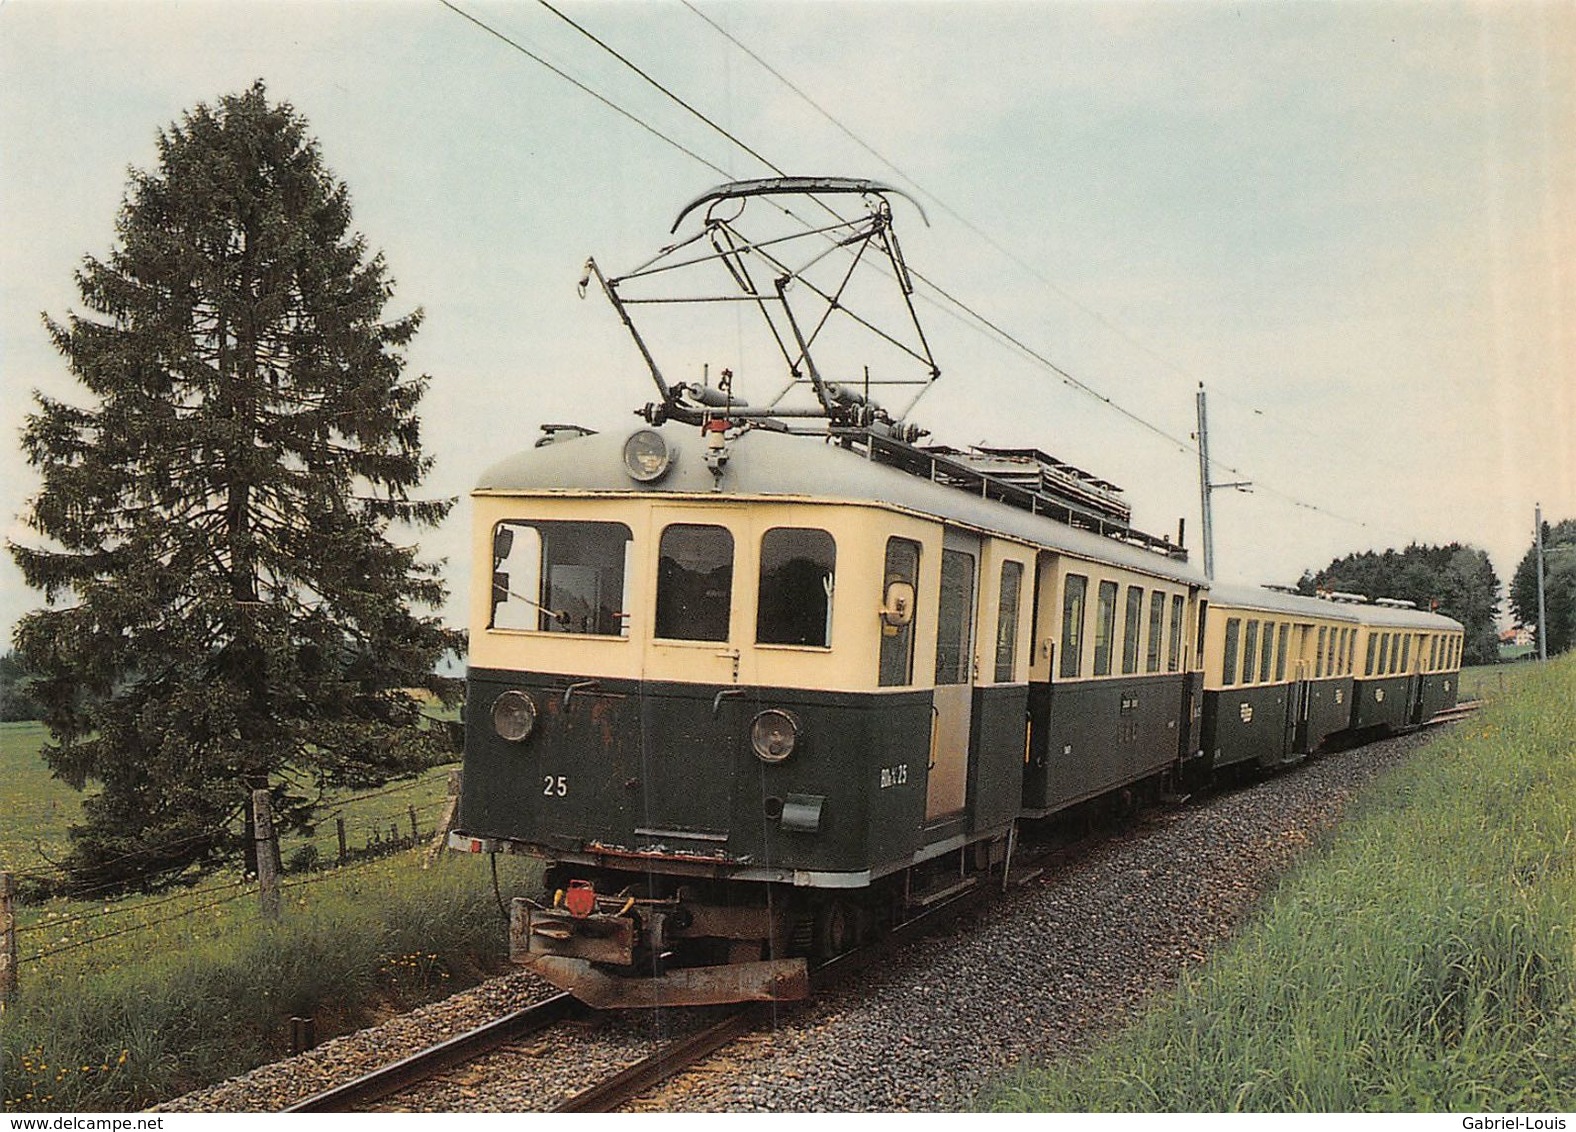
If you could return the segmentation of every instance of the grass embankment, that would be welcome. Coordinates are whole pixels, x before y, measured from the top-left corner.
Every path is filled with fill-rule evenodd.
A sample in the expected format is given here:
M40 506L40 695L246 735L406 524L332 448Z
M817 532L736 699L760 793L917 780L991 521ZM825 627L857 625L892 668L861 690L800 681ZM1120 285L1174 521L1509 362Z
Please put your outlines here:
M21 993L0 1012L3 1093L6 1110L123 1110L145 1106L286 1054L291 1016L313 1015L320 1040L365 1024L385 1013L443 996L503 966L506 939L485 860L446 853L427 871L420 850L339 869L286 875L279 924L261 921L255 884L224 870L189 888L97 901L55 899L18 909ZM48 877L68 849L67 826L80 819L80 794L55 781L37 754L47 735L38 723L0 724L0 868ZM444 806L449 768L441 767L411 780L330 800L313 836L284 840L283 857L300 861L306 844L319 862L338 855L334 816L343 815L352 853L371 841L409 834L409 810L416 809L423 839L430 836ZM499 862L504 897L535 887L536 866L519 860Z
M280 922L262 921L250 887L225 900L221 884L207 891L210 904L158 924L156 915L120 936L23 964L21 995L0 1013L5 1105L8 1110L112 1111L139 1108L287 1054L291 1016L314 1016L320 1040L365 1025L384 1013L443 996L504 964L505 932L484 860L455 855L424 871L419 851L306 877L285 887ZM532 866L521 861L499 862L504 895L531 887ZM44 921L69 941L75 920L52 910Z
M1260 918L1237 943L1201 970L1186 976L1170 1001L1080 1063L1019 1072L981 1100L996 1110L1105 1111L1572 1111L1576 1105L1576 656L1540 666L1519 666L1514 686L1367 792L1322 850L1282 882Z

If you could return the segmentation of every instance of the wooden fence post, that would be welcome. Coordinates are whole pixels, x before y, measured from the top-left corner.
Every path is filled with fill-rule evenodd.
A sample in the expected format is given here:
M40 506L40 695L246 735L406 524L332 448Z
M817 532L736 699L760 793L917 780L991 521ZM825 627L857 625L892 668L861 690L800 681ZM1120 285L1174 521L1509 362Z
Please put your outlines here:
M10 872L0 872L0 1003L10 1002L18 990L18 957L14 905L14 881Z
M418 821L416 808L413 804L408 807L408 814L410 823L412 844L415 845L419 840L419 836Z
M279 863L278 847L274 835L269 791L265 789L253 790L252 799L253 803L260 902L263 916L268 920L277 920L280 914Z
M460 771L451 771L448 776L447 791L447 798L431 842L424 857L423 868L430 868L444 848L456 815L462 779Z
M338 864L342 866L348 861L348 850L346 828L343 816L336 818L336 827L338 843Z

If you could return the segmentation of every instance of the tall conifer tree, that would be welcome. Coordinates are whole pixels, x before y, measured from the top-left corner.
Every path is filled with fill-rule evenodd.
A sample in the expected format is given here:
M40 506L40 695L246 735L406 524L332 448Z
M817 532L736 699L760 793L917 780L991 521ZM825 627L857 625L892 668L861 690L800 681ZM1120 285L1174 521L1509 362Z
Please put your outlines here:
M48 605L24 617L15 634L56 742L44 755L58 776L78 787L97 782L66 863L78 887L137 882L219 860L235 849L249 791L266 786L285 822L304 823L324 788L380 782L429 761L438 748L407 688L449 692L433 668L459 638L413 606L433 608L447 595L436 568L393 536L441 521L453 502L411 498L432 463L422 451L417 407L429 379L405 376L403 351L420 325L421 311L384 320L392 288L383 257L352 231L348 191L326 168L305 121L288 104L270 105L261 80L244 93L198 106L159 134L157 168L132 173L108 259L86 258L75 279L87 312L44 324L92 403L86 409L36 393L22 442L43 483L25 518L45 544L9 547L29 583L45 592Z

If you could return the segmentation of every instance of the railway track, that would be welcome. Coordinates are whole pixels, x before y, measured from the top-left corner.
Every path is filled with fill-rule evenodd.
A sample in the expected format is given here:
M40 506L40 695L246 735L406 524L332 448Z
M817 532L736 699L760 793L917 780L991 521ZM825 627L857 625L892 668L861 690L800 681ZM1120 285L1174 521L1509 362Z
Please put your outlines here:
M1484 705L1482 700L1462 701L1453 707L1437 713L1425 722L1424 726L1429 727L1462 719L1474 713Z
M360 1110L450 1072L499 1049L560 1024L582 1021L598 1013L565 993L560 993L328 1090L312 1095L282 1110L286 1112L348 1112ZM783 1010L783 1004L745 1004L689 1035L662 1043L652 1053L582 1089L555 1105L553 1112L610 1112L734 1041L769 1024ZM917 937L940 927L977 904L990 890L985 886L975 886L933 906L874 942L816 967L811 974L812 990L822 990L857 974ZM1016 875L1022 880L1035 874L1025 866Z
M348 1112L393 1095L515 1041L563 1021L583 1016L590 1011L567 993L560 993L328 1090L313 1095L285 1108L284 1112Z

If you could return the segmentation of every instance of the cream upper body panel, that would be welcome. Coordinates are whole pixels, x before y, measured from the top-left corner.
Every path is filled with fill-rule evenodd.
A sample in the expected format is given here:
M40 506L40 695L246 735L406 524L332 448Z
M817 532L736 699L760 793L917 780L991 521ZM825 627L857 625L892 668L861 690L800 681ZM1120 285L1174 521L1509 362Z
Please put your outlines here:
M1202 580L1184 563L877 465L850 451L804 438L753 430L735 440L720 478L706 466L703 441L690 429L670 425L664 430L677 459L658 485L635 482L623 469L621 436L587 436L534 449L490 469L474 494L470 662L475 666L577 676L850 690L896 691L930 685L936 658L934 611L939 590L944 530L950 527L979 536L973 669L986 684L1000 671L1013 683L1028 679L1036 553L1050 543L1069 560L1134 577L1163 580L1179 591ZM619 608L594 632L557 631L534 595L519 598L526 615L495 624L495 574L500 564L494 540L501 524L546 531L568 523L608 524L624 543L621 593L602 600ZM767 533L784 530L813 532L836 549L825 580L826 639L811 645L769 643L758 601ZM707 615L713 627L708 639L673 639L658 632L659 546L672 528L706 532L730 547L730 585L717 591ZM897 686L877 680L883 633L884 561L893 539L919 548L910 681ZM1020 577L1018 594L1003 605L1002 569Z

